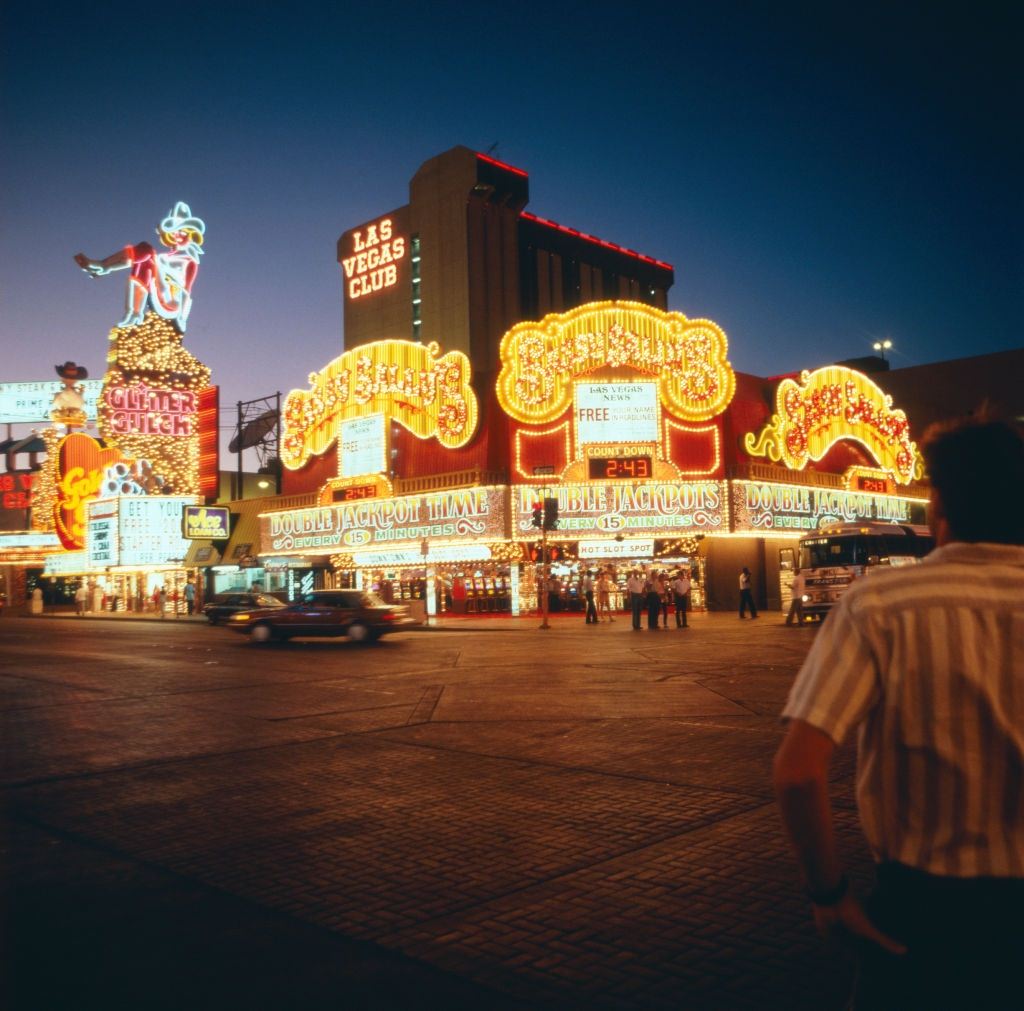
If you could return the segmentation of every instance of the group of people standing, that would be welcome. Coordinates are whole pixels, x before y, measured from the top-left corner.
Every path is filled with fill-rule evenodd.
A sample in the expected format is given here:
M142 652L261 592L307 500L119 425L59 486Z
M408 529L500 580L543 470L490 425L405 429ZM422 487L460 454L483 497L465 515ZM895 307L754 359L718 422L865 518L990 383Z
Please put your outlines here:
M649 629L668 627L669 608L674 604L676 627L688 627L687 614L689 609L692 584L688 570L680 570L672 577L666 572L642 572L635 570L630 573L626 586L633 628L639 630L642 626L642 615L646 609ZM585 623L614 622L611 597L616 585L611 573L605 569L596 574L591 570L585 570L581 577L580 586L585 605ZM659 626L659 617L663 620Z
M688 627L687 614L689 609L692 584L689 571L679 570L672 578L667 572L650 571L642 574L639 570L632 571L627 581L627 590L630 602L633 630L641 630L643 611L647 611L647 625L650 630L659 629L659 616L662 620L661 627L668 628L669 605L674 604L676 628Z
M614 588L614 584L611 574L606 570L600 570L595 580L594 573L590 570L586 570L583 574L581 580L581 587L585 603L585 620L587 624L595 624L602 621L614 622L611 604L611 594Z

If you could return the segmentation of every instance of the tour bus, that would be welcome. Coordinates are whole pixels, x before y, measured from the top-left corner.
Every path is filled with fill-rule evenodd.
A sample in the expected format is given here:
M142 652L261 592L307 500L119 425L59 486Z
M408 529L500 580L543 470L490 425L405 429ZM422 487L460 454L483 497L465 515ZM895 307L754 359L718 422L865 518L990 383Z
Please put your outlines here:
M803 610L805 615L823 619L856 577L870 574L880 566L898 566L917 563L934 548L934 539L928 527L875 522L860 523L841 523L823 527L814 533L802 537L799 543L799 568L805 579Z

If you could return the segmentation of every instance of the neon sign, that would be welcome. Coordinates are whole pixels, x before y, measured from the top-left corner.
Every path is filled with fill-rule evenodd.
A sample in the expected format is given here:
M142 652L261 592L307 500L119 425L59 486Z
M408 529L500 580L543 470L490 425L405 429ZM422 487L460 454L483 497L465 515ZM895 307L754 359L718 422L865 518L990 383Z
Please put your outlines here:
M198 395L186 390L168 390L151 388L142 382L128 386L108 386L104 393L104 400L106 407L106 420L110 431L114 436L132 433L147 435L188 436L193 434L198 408Z
M837 489L737 480L732 483L732 507L736 531L807 531L835 522L875 521L899 523L923 523L926 500Z
M225 507L215 507L186 505L183 514L182 531L185 538L190 539L208 539L212 540L227 539L230 534L230 510Z
M758 436L748 432L743 443L749 455L765 457L795 470L803 470L809 461L821 460L832 446L844 439L852 439L865 446L882 468L891 472L898 483L909 484L920 467L916 444L910 440L909 423L903 411L892 409L892 399L865 375L842 366L829 366L812 372L802 371L799 384L790 379L781 380L776 391L776 413Z
M469 441L476 428L479 404L470 385L471 369L467 356L455 350L439 357L439 346L434 342L425 346L411 341L382 340L346 352L319 372L310 374L310 391L292 390L285 399L282 411L281 461L286 468L296 471L313 456L325 452L338 436L339 422L378 413L388 416L420 438L436 437L447 448L457 448Z
M353 232L353 250L351 255L343 258L342 263L347 280L346 291L351 300L394 286L398 282L397 262L403 259L406 253L406 241L404 237L394 237L392 218L384 218L378 222L368 225L365 231L359 230Z
M127 246L100 261L93 260L80 253L75 256L76 263L91 277L99 277L118 270L130 269L126 299L126 313L118 327L134 326L143 323L148 309L152 309L158 316L175 324L181 333L185 332L192 301L192 288L198 271L206 223L192 215L189 205L179 201L163 220L156 231L169 252L156 252L148 242Z
M98 405L98 427L101 436L131 458L149 460L155 473L162 481L162 491L194 495L200 491L202 426L216 428L217 413L199 410L206 400L211 370L184 348L182 334L170 323L150 313L142 325L112 330L104 392Z
M260 515L261 544L264 553L277 554L372 550L384 547L405 547L414 542L418 554L421 540L429 537L433 553L436 540L450 541L505 538L505 489L500 487L476 487L385 499L367 499L293 511Z
M602 369L627 368L656 378L661 402L684 421L703 421L721 413L733 397L736 378L727 359L727 340L723 331L710 320L689 320L681 314L664 312L641 303L612 301L587 304L564 314L550 314L540 321L519 323L505 334L500 347L501 369L497 383L498 400L506 412L519 421L532 424L548 423L557 419L572 403L574 380Z
M559 501L559 536L568 539L598 535L636 534L676 536L689 530L717 531L727 528L727 505L722 482L653 482L640 484L562 484L551 492ZM516 486L513 496L513 537L534 540L537 532L532 526L532 511L537 489L526 486Z
M95 439L83 433L72 433L63 438L58 446L56 472L56 494L53 505L54 526L63 547L70 551L83 549L85 545L87 503L98 496L109 469L119 463L128 463L117 449L101 447Z

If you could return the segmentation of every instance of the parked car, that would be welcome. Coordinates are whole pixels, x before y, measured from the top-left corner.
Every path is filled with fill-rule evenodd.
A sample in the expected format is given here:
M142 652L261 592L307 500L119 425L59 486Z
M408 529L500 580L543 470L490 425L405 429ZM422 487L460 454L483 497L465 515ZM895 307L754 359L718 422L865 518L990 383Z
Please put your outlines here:
M286 605L276 598L260 592L229 592L215 595L203 608L203 612L209 620L210 624L215 625L222 621L226 621L231 615L241 612L262 609L284 608Z
M303 636L345 636L358 642L374 640L384 634L409 628L416 624L405 608L388 605L373 593L360 590L345 589L312 591L294 603L281 607L238 612L228 619L227 627L250 636L253 641L262 643L274 639L281 640Z

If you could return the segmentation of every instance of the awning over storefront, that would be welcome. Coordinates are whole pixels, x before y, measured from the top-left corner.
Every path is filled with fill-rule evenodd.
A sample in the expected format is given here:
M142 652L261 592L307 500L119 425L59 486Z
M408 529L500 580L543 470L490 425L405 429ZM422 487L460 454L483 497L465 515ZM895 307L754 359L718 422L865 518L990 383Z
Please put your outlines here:
M260 552L260 533L259 512L266 510L266 499L253 499L232 503L232 511L235 515L234 528L221 560L221 564L232 565L251 565Z
M182 566L187 569L211 566L219 563L221 558L220 552L211 540L192 540Z

